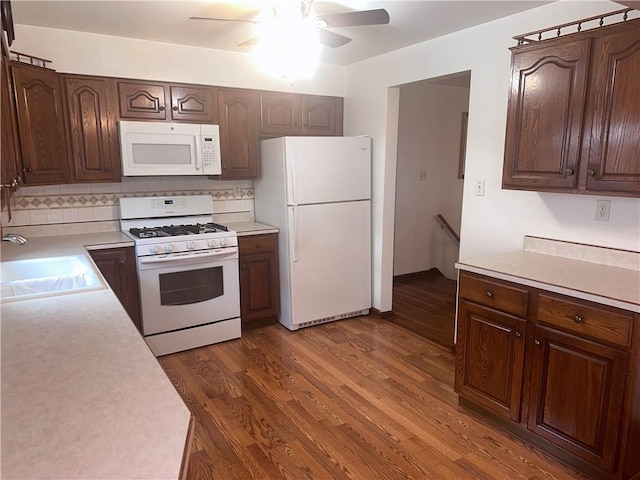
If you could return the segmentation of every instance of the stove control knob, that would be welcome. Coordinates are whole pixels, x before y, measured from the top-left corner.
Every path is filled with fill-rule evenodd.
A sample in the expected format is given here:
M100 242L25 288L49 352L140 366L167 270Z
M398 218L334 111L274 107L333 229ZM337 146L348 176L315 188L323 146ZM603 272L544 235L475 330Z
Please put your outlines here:
M214 248L220 247L220 240L218 239L212 239L208 241L208 246Z
M190 241L186 243L186 248L189 250L193 250L195 247L195 245L193 241Z
M160 251L160 245L150 245L149 249L150 253L155 254L159 253Z
M164 245L164 251L168 253L170 253L173 249L173 245L170 243L168 243Z

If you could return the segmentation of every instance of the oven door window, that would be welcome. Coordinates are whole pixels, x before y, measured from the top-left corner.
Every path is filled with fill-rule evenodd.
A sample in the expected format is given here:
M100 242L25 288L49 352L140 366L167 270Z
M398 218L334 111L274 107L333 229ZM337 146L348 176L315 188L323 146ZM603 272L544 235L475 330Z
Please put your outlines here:
M215 267L161 274L159 275L160 301L161 305L185 305L198 303L220 297L224 295L224 289L223 266L215 266Z

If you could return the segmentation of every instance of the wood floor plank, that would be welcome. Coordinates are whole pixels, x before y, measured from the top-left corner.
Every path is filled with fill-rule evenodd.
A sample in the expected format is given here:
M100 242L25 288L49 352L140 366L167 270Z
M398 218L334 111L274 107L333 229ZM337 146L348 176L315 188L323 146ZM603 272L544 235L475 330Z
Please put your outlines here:
M196 419L194 439L188 479L240 480L251 479L331 480L406 479L468 480L487 479L565 480L582 479L581 475L521 440L517 439L461 408L453 391L454 358L449 349L399 324L370 316L365 316L307 328L292 333L279 324L244 332L241 339L161 357L159 361ZM438 305L448 305L446 286L440 285L429 292L432 297L442 295ZM423 296L418 287L405 295L409 303L411 295Z

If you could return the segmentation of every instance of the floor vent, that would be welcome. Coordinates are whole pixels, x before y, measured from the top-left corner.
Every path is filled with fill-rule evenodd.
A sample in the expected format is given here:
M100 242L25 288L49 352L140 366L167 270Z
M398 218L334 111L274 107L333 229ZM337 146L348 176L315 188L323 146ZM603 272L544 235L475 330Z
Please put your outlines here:
M314 320L302 323L297 327L301 328L310 326L329 322L361 315L365 315L369 314L369 309L360 310L324 318Z

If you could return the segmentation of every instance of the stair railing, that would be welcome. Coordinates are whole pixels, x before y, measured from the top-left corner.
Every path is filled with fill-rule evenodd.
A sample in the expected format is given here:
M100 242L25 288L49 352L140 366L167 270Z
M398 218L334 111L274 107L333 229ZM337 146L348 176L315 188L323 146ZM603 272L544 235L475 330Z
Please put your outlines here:
M446 229L447 231L456 242L459 246L460 242L460 238L459 236L447 221L441 214L436 214L436 218L439 223L441 227L441 229Z

